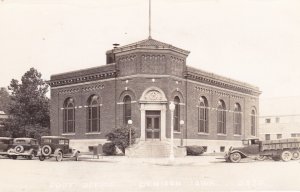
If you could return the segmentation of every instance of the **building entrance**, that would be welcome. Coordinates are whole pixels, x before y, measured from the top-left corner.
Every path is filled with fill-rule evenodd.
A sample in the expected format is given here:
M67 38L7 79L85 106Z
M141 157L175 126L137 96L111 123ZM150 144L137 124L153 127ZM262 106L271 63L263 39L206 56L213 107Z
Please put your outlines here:
M149 140L160 140L160 126L161 116L160 111L146 111L146 123L145 121L146 127L145 131L146 139Z

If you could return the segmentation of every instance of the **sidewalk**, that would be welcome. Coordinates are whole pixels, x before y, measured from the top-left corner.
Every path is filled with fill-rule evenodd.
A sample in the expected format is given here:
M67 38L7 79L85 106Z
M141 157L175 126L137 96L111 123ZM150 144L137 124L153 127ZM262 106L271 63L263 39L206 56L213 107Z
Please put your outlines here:
M151 164L155 165L168 166L174 166L195 165L205 165L210 164L216 162L222 162L223 155L219 154L221 155L209 155L193 156L189 156L177 158L174 158L174 160L170 160L170 158L136 158L124 156L99 156L99 160L96 156L88 155L84 155L80 156L79 160L82 161L104 162L117 163L127 164L140 163Z

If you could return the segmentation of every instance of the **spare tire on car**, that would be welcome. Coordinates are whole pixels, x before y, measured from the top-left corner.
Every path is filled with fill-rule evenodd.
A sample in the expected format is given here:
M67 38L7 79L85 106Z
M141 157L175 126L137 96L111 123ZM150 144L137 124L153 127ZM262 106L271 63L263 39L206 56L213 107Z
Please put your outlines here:
M41 151L44 156L49 156L51 154L52 150L50 146L48 145L44 145L41 150Z
M22 153L24 151L24 147L22 145L18 145L13 149L18 153Z

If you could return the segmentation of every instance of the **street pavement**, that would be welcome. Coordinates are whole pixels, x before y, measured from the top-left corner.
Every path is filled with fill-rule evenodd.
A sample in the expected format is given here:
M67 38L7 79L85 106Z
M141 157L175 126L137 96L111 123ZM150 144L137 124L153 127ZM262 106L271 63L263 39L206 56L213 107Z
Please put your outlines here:
M0 178L1 184L0 191L7 192L17 192L22 191L27 192L70 192L129 191L131 192L140 191L227 191L300 191L300 184L299 179L300 165L299 161L281 162L276 162L271 160L261 161L256 161L247 159L239 163L227 163L218 156L205 156L178 158L171 162L168 158L149 159L141 158L130 158L122 156L116 157L101 157L97 159L90 156L82 156L78 162L71 159L65 159L61 162L57 162L53 159L41 162L37 159L31 160L19 159L15 160L7 159L0 159L0 169L1 173Z

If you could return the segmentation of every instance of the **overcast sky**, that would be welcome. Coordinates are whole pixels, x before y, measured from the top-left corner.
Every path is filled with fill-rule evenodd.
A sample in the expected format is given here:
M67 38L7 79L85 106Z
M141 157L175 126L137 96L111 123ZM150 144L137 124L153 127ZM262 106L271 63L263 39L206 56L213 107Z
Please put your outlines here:
M187 61L188 65L207 71L252 84L258 86L263 93L262 98L300 95L300 0L152 0L152 38L191 51ZM51 74L59 73L103 65L105 64L105 51L111 49L114 42L124 45L148 38L148 0L0 0L0 86L8 86L12 78L19 79L30 67L34 67L42 73L44 79L49 80Z

